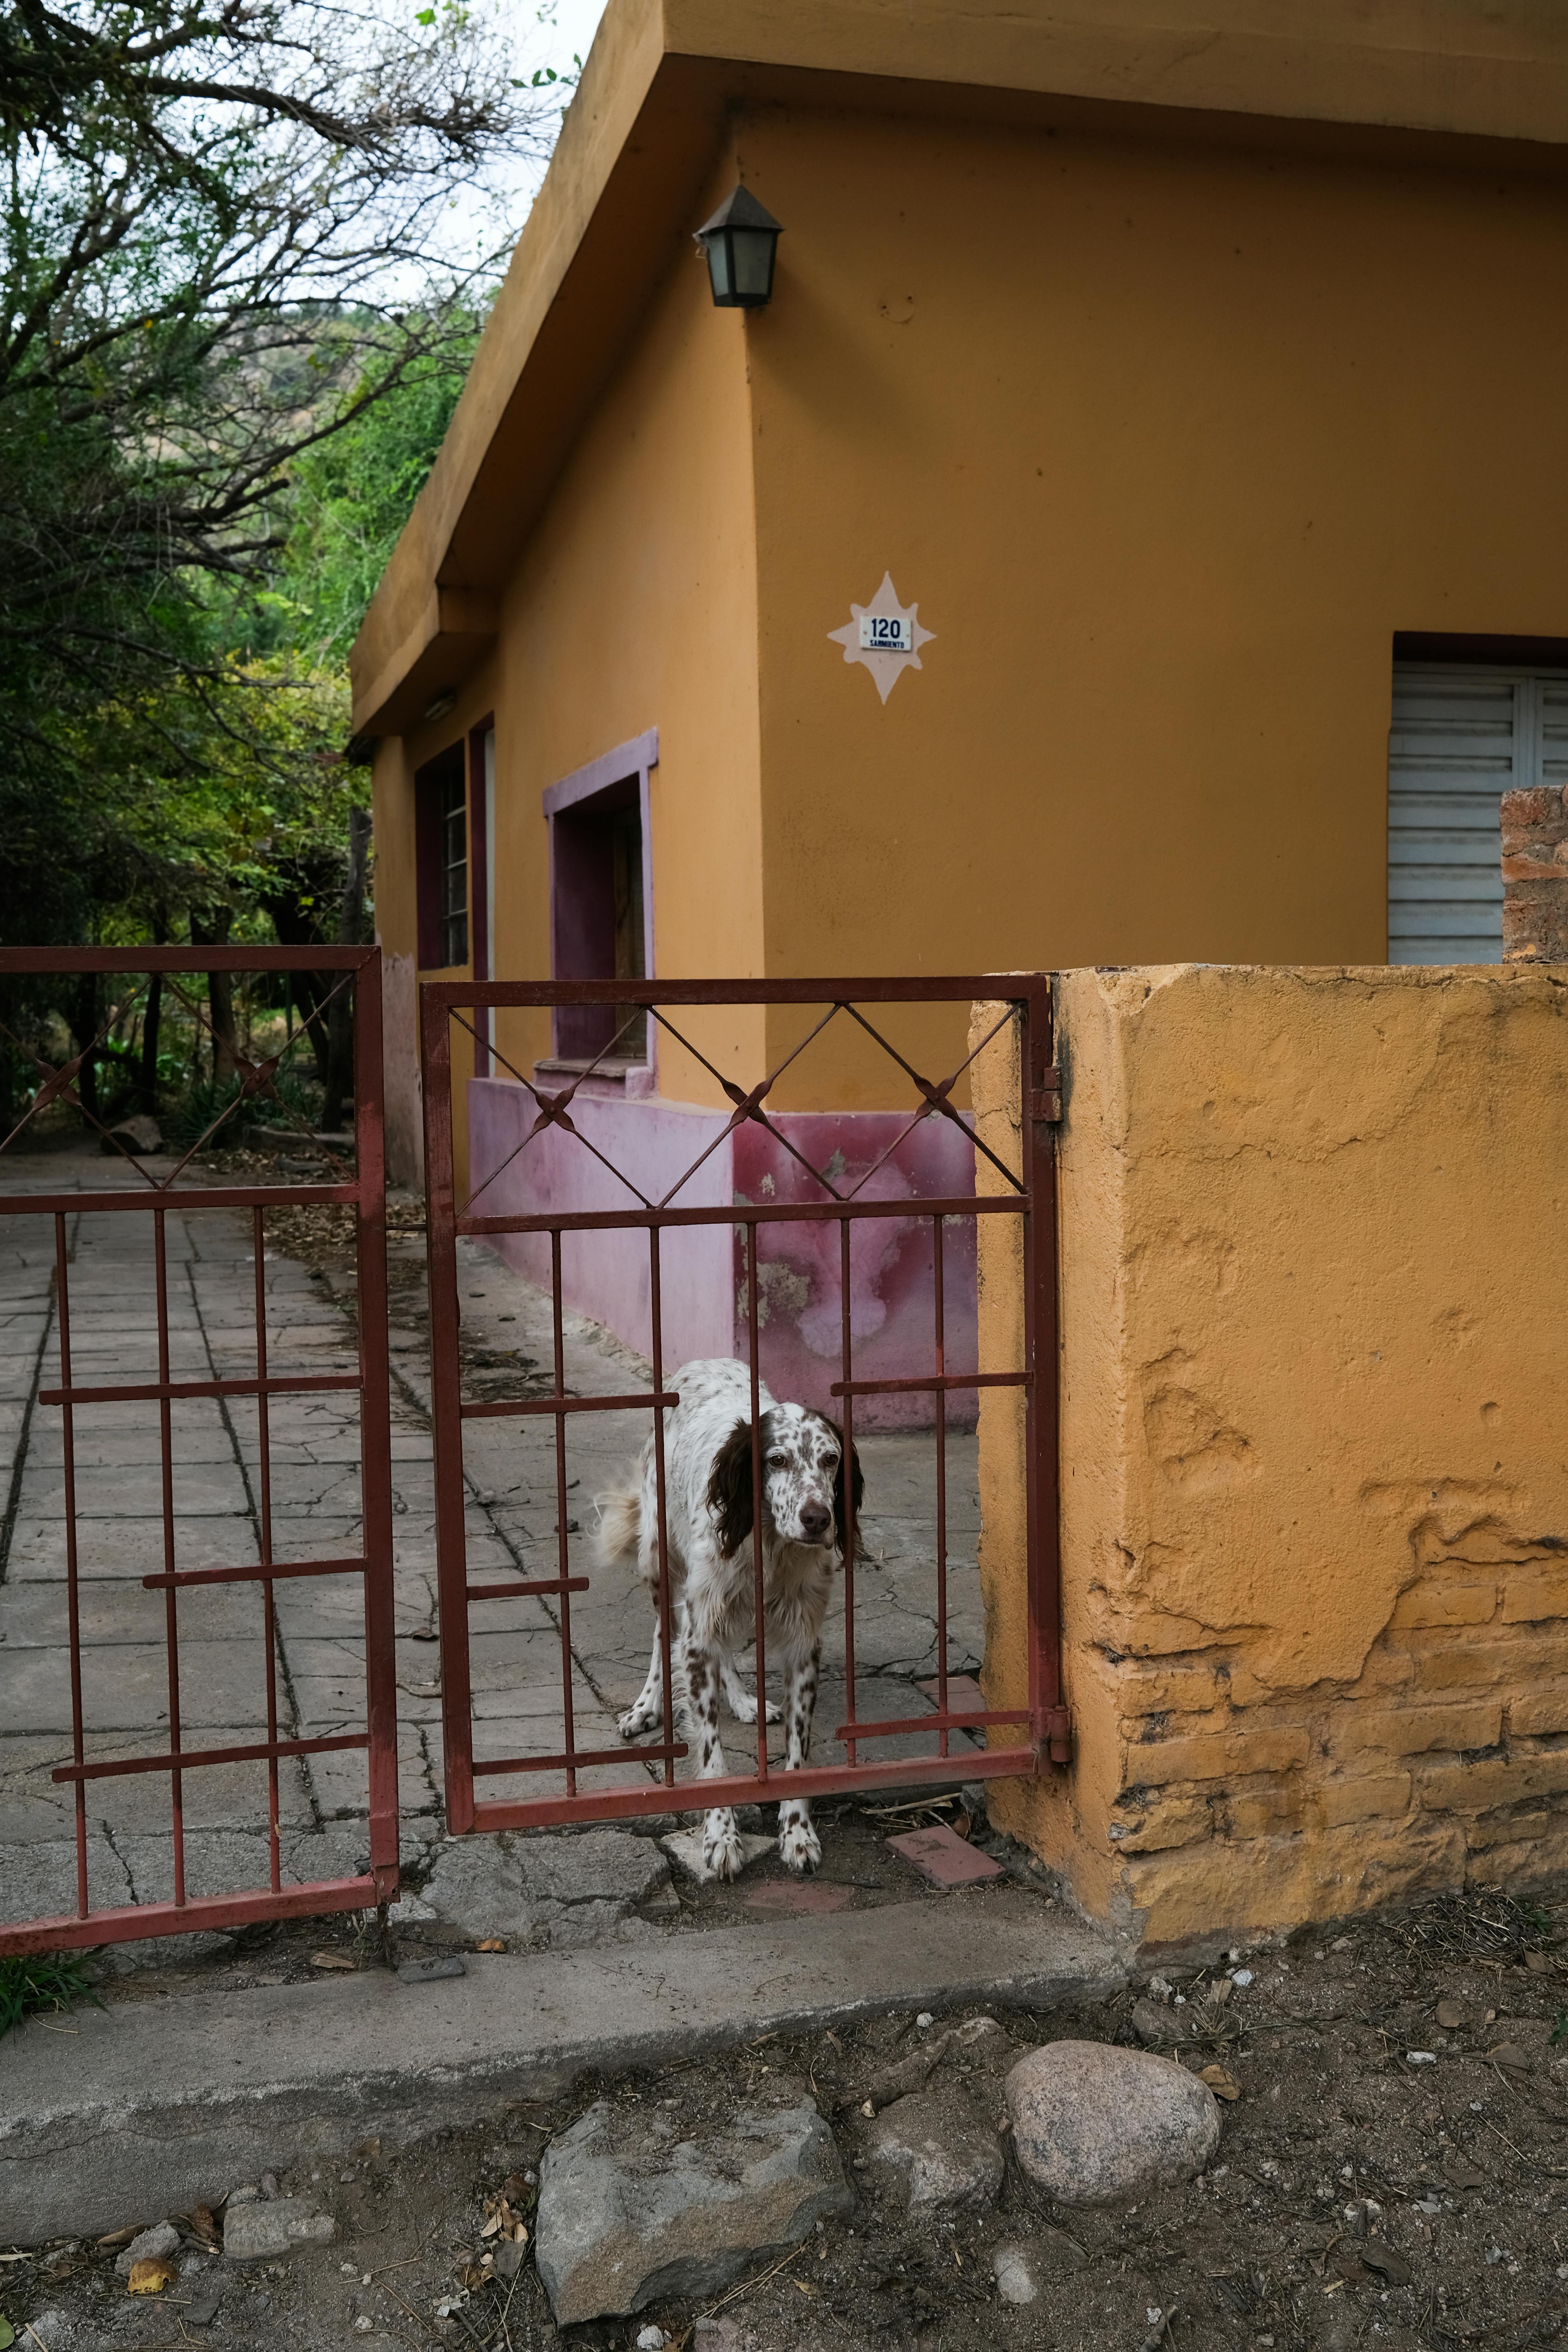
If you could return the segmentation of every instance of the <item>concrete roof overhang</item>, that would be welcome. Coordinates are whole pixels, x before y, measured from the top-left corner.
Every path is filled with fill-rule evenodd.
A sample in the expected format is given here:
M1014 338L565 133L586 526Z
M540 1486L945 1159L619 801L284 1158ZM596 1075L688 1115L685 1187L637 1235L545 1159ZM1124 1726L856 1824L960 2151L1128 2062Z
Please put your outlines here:
M350 657L358 737L408 731L435 697L460 684L495 640L500 589L580 428L688 234L730 110L766 102L952 115L1005 122L1462 162L1552 172L1568 159L1568 12L1559 0L611 0L545 180L520 240L435 467L388 563Z

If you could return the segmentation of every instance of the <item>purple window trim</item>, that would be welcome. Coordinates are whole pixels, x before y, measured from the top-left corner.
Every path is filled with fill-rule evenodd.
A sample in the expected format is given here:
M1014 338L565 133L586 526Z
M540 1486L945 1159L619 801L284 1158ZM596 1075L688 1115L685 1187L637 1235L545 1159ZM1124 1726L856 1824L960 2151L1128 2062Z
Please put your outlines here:
M560 780L542 793L542 813L548 824L555 815L636 777L637 788L642 860L645 977L655 977L650 771L659 761L658 730L651 728ZM559 976L556 927L554 839L552 824L550 853L551 976ZM648 1022L646 1068L651 1075L657 1068L657 1023Z
M491 712L468 731L466 749L468 824L469 882L469 941L472 976L477 982L492 979L492 947L489 934L489 873L492 846L489 835L485 748L486 737L494 731L494 716ZM493 1013L484 1008L476 1017L475 1076L489 1076L490 1043L493 1037Z

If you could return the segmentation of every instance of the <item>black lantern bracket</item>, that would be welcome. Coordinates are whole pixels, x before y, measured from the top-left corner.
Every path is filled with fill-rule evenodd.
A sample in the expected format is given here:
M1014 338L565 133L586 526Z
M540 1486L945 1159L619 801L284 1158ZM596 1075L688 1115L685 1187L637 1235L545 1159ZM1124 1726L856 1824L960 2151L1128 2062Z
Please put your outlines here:
M744 186L739 185L695 234L694 241L703 250L709 268L713 302L717 308L763 308L772 298L777 242L783 226Z

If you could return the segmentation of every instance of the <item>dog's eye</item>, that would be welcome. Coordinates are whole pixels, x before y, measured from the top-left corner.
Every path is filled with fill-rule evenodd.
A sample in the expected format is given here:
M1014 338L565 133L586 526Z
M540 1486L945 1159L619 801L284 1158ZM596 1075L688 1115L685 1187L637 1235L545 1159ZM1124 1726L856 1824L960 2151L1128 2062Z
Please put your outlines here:
M767 1466L773 1470L789 1467L789 1456L781 1453L773 1453L767 1457Z

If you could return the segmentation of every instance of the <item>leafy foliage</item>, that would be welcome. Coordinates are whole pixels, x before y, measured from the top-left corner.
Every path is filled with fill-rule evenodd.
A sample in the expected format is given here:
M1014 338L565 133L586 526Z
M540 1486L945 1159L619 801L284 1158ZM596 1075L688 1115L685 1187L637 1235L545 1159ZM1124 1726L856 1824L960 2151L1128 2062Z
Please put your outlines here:
M548 152L565 90L512 76L504 29L453 0L415 15L300 0L14 0L0 16L0 941L222 936L251 922L288 938L331 934L362 782L337 763L347 730L342 660L376 574L439 446L509 232L495 208L520 156Z
M47 1957L0 1958L0 2037L35 2013L68 2011L79 2000L86 2000L103 2007L86 1973L84 1963L75 1954L59 1954Z

